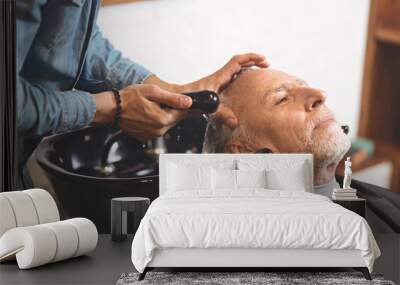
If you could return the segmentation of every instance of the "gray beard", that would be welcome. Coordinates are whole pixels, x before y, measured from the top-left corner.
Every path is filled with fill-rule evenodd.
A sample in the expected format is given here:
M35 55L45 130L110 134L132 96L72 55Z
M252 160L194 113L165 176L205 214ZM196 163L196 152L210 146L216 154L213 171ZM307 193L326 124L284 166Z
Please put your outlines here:
M314 166L316 171L315 175L318 176L318 171L326 168L330 165L337 165L349 149L351 144L349 138L343 132L341 128L337 123L333 126L329 126L330 130L321 134L314 134L313 130L307 131L306 144L306 148L308 152L313 153L314 157Z

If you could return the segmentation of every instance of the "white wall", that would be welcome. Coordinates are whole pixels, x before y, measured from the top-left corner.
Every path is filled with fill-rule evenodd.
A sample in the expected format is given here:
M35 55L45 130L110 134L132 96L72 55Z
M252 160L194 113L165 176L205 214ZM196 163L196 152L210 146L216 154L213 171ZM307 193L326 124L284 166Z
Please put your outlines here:
M311 85L326 90L329 96L327 103L335 112L339 121L350 125L352 137L356 134L358 122L359 106L369 4L368 0L246 0L147 0L138 2L105 7L101 9L98 22L106 36L127 56L144 65L164 80L179 83L189 82L211 73L221 66L234 54L255 51L266 55L273 67L301 77Z

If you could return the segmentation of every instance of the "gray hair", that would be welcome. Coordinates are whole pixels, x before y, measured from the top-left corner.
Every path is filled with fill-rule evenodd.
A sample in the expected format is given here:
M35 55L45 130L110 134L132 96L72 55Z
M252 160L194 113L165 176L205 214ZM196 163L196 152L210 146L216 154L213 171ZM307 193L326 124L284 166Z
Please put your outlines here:
M223 153L225 149L225 145L234 137L240 135L248 139L249 137L247 133L241 125L234 130L232 130L224 124L221 120L211 115L206 118L208 122L205 134L202 152L205 153ZM233 77L233 81L244 72L251 70L253 68L243 68ZM224 99L223 102L226 106L232 108L233 102L227 98ZM225 91L221 94L220 98L224 96ZM227 90L230 88L228 86Z
M208 118L208 122L204 138L202 153L224 153L226 144L234 138L239 138L244 142L252 142L251 138L253 137L246 128L245 124L243 122L237 127L233 130L224 124L219 118L215 118L213 115Z

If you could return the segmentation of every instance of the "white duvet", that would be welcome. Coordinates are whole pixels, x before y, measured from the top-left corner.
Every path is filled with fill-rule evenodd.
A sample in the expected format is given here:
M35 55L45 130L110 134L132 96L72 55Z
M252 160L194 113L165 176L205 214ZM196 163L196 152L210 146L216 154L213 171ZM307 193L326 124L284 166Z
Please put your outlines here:
M374 260L381 254L367 222L360 216L334 203L324 196L304 192L250 189L232 192L220 192L218 197L204 193L200 195L195 191L172 192L162 195L153 202L141 222L132 244L132 261L136 269L141 273L151 260L155 249L176 248L256 248L347 249L359 249L367 267L372 271Z

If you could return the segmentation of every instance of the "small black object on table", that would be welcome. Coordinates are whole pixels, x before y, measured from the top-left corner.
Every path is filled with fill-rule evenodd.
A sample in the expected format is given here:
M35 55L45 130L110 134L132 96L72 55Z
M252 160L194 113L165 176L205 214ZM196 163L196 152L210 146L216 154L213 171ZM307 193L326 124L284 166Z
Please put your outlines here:
M128 213L132 211L134 216L133 221L133 234L136 232L141 220L144 216L150 204L150 199L142 197L119 197L111 199L111 235L112 241L124 241L127 237L127 231Z
M345 208L354 212L364 218L366 217L366 199L360 198L356 198L352 199L332 199L333 202L338 204Z

